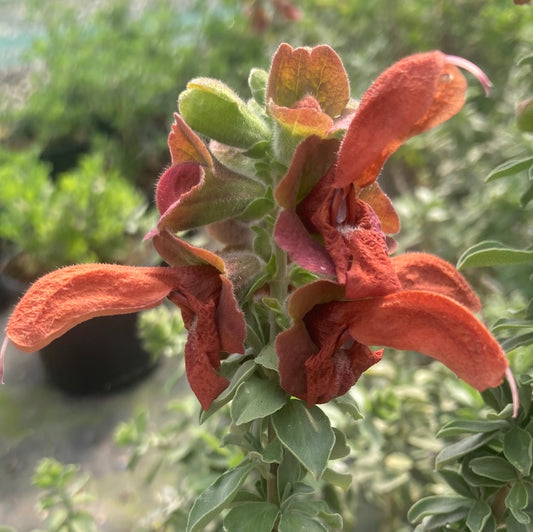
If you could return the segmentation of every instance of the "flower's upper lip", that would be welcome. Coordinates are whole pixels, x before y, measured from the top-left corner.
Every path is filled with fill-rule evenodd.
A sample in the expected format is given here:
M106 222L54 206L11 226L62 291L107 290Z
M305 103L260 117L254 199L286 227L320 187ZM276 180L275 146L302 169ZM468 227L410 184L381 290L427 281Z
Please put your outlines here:
M478 79L482 86L487 97L490 93L490 89L493 85L488 77L483 70L476 65L470 61L466 59L459 56L451 55L446 55L446 60L447 62L465 70L466 70L472 74Z

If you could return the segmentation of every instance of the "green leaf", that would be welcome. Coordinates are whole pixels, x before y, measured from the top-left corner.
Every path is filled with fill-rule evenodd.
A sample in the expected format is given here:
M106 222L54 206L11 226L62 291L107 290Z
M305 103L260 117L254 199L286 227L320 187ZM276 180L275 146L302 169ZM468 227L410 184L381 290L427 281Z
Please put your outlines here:
M493 333L496 333L504 330L525 329L529 329L533 328L533 320L529 319L511 319L503 318L496 321L493 325L491 329Z
M421 528L417 527L414 532L425 532L433 530L447 530L451 524L461 522L466 519L469 510L466 508L461 508L449 513L431 515L424 519L423 525L421 525Z
M525 509L528 505L529 501L528 491L524 484L520 481L516 481L512 486L509 492L506 497L505 502L506 506L512 511L516 509L521 510Z
M525 158L519 159L513 159L505 162L500 165L490 172L486 179L486 183L487 182L507 176L512 175L527 169L533 164L533 155Z
M278 371L278 363L279 362L276 350L274 343L270 343L263 349L255 359L256 363L268 369Z
M178 103L180 114L192 129L224 144L241 148L250 148L258 142L269 138L270 132L262 120L249 110L246 104L237 94L221 81L207 78L196 78L189 82L186 90L179 95Z
M533 344L533 332L517 335L510 337L500 341L501 346L504 351L508 352L521 346L525 346Z
M520 204L522 208L526 207L533 198L533 181L531 181L528 186L528 187L525 192L524 192L520 198Z
M517 521L514 517L512 513L507 517L505 524L507 528L507 532L531 532L531 528L527 524L523 524Z
M475 474L503 482L509 482L516 479L517 475L516 469L505 459L497 456L485 456L472 459L469 463L469 466Z
M509 423L504 420L454 420L447 423L437 432L437 437L441 438L445 438L467 433L476 433L474 434L494 432L508 427Z
M409 509L407 517L410 522L416 522L422 520L424 517L436 514L446 514L457 511L457 510L471 507L472 503L472 499L461 497L455 497L434 495L436 496L432 496L426 497L417 502Z
M306 515L299 512L293 512L289 511L281 514L280 522L278 528L278 532L327 532L327 529L321 524Z
M447 469L443 469L439 471L440 474L453 489L460 495L466 497L472 497L472 492L470 487L461 474L454 470Z
M484 241L473 246L464 252L457 262L457 269L463 269L469 267L482 267L509 264L519 264L533 261L533 249L521 250L507 247L505 244L495 241Z
M471 532L481 532L485 526L492 514L491 508L485 501L477 500L472 506L469 511L466 522L466 525Z
M335 486L336 486L345 491L349 488L352 482L353 478L352 474L348 473L341 473L331 469L332 468L327 468L322 475L322 479L326 482Z
M206 524L210 522L224 508L232 501L250 472L255 466L249 463L244 463L225 472L198 497L190 511L187 524L187 532L203 531Z
M232 509L227 515L224 520L225 528L230 532L249 532L253 530L255 532L271 532L274 526L279 513L278 507L268 502L249 502L238 506Z
M341 431L333 427L333 429L335 436L335 442L329 458L331 460L336 460L345 457L350 454L351 450L350 446L347 444L346 435Z
M492 432L487 434L477 434L467 437L460 441L444 447L437 456L435 461L437 469L442 466L454 461L472 451L484 445L488 442L493 439L497 432Z
M251 377L240 385L231 404L231 416L237 426L259 418L263 418L272 414L282 408L287 401L287 394L278 385L271 381L262 379L255 377Z
M332 400L332 403L342 412L351 416L352 420L359 420L363 418L356 401L349 392Z
M519 427L515 427L505 434L503 441L503 453L507 459L522 475L527 476L529 475L532 467L533 459L533 437L526 431Z
M296 457L299 462L317 478L321 476L327 465L330 454L335 442L335 435L330 425L328 417L317 407L307 408L303 402L298 400L290 400L283 408L275 413L272 418L274 429L285 447Z
M230 384L228 386L213 402L208 411L202 411L200 418L200 423L205 422L209 417L232 399L239 385L249 377L257 369L254 360L247 360L238 366L230 380Z

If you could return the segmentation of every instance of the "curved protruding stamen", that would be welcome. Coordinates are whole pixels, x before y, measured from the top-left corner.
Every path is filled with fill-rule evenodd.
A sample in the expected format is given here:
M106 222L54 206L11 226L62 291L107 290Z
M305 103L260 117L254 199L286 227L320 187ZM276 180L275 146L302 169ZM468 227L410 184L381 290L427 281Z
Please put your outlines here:
M518 389L513 375L510 369L508 367L505 372L506 379L510 387L513 405L513 413L512 417L517 419L520 404L519 397Z
M9 339L6 334L4 339L0 348L0 384L4 384L4 366L5 356Z
M446 60L447 62L465 70L466 70L472 74L478 79L482 86L484 90L486 96L488 96L490 92L490 89L493 85L488 77L481 68L476 65L470 61L464 58L458 56L450 55L446 55Z

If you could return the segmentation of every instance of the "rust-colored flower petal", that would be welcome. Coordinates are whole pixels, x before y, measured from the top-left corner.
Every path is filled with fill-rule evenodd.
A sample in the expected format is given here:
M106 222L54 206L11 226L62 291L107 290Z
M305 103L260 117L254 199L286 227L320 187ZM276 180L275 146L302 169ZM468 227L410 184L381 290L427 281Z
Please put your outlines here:
M297 215L291 211L282 211L279 215L274 228L274 237L277 243L281 248L289 253L290 259L309 271L323 275L335 275L335 266L325 247L311 236Z
M349 335L344 323L337 320L335 315L327 312L321 314L320 309L328 305L318 307L306 317L305 322L296 322L294 326L278 335L276 342L276 349L278 354L281 385L287 392L306 401L309 406L319 403L324 403L347 392L365 370L380 360L382 351L373 352L366 346L354 341Z
M279 183L275 190L275 198L279 205L288 210L294 210L299 202L307 195L326 173L335 161L340 142L338 139L323 139L315 135L307 138L299 144L295 151L288 171Z
M312 95L318 102L322 111L333 118L339 115L346 106L349 99L349 83L347 75L341 60L334 50L326 45L316 46L310 50L306 48L293 48L284 42L279 47L274 56L272 62L267 87L267 102L273 101L277 106L290 107L306 96Z
M179 114L175 113L174 116L175 120L168 138L168 144L173 165L190 162L195 162L203 166L212 167L212 160L208 150L202 141L185 122Z
M472 312L477 312L481 310L481 302L466 280L452 264L436 256L424 253L405 253L392 258L392 264L404 290L422 290L436 293L450 297L463 305Z
M502 350L498 343L481 322L466 308L452 299L442 295L423 291L405 290L379 298L328 304L332 306L340 305L352 336L356 341L368 345L380 345L399 349L416 351L441 361L459 377L479 391L500 385L503 380L508 363Z
M382 190L378 183L374 182L360 191L359 198L369 204L381 222L382 230L384 233L391 234L395 234L399 232L400 228L400 222L397 214L390 199Z
M200 164L193 162L188 162L171 166L163 174L158 181L156 191L156 204L161 215L162 215L176 202L200 183L204 177L204 170Z
M6 330L7 336L18 349L27 352L37 351L79 323L98 316L132 313L157 306L175 287L178 274L176 269L163 267L139 267L104 264L83 264L59 269L40 278L33 284L16 306L9 320Z
M380 75L365 94L348 129L339 153L338 167L334 186L342 188L352 183L362 188L374 182L386 159L404 142L411 137L443 122L459 111L463 105L466 88L466 81L458 69L446 61L446 55L439 51L434 51L410 56L399 61Z
M333 126L333 120L329 115L312 107L303 107L291 108L279 106L270 101L268 108L271 115L281 127L287 131L291 136L304 138L312 135L316 135L322 138L326 137Z
M168 230L150 233L153 238L153 246L166 263L173 267L178 267L209 264L218 270L219 272L224 273L225 267L223 260L217 255L205 249L196 247L179 238Z

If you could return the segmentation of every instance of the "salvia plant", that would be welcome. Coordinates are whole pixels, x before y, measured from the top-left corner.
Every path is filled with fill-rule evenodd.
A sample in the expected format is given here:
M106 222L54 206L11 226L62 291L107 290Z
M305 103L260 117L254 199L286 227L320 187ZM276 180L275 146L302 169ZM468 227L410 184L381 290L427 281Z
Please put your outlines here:
M502 347L477 316L482 304L456 268L438 257L420 252L393 255L400 221L391 201L378 185L378 175L387 158L409 138L440 124L462 110L467 84L459 68L469 70L489 92L490 81L482 71L467 60L435 51L405 57L381 74L358 102L350 97L349 83L341 58L326 44L310 49L281 44L274 55L269 72L254 68L248 77L252 98L246 102L220 80L193 78L178 98L179 109L168 138L172 164L157 181L156 202L161 217L146 237L167 265L158 267L140 267L109 264L82 264L55 270L36 281L19 302L8 321L3 352L9 340L22 351L36 351L82 321L98 316L127 313L156 307L167 299L179 308L188 334L184 355L187 379L201 406L200 423L225 410L232 418L223 442L240 448L243 460L224 471L195 501L188 514L187 531L200 531L221 515L227 530L279 531L343 529L343 519L319 496L324 483L350 484L346 474L335 471L334 462L351 452L344 435L327 412L357 419L360 415L350 390L362 373L381 360L385 347L419 352L438 360L473 388L484 393L498 412L475 427L476 435L441 452L441 465L465 456L477 477L463 479L466 471L443 471L451 485L460 489L460 497L423 500L410 511L413 522L431 517L428 530L469 517L469 526L502 518L487 501L496 492L498 499L512 500L513 523L524 524L531 470L531 423L527 421L531 381L523 381L517 389ZM190 229L204 228L209 236L209 248L198 247L185 238ZM446 435L468 434L473 428L456 423L443 429ZM486 473L493 463L501 467L496 478ZM490 478L488 486L477 479ZM526 402L519 408L520 393Z

